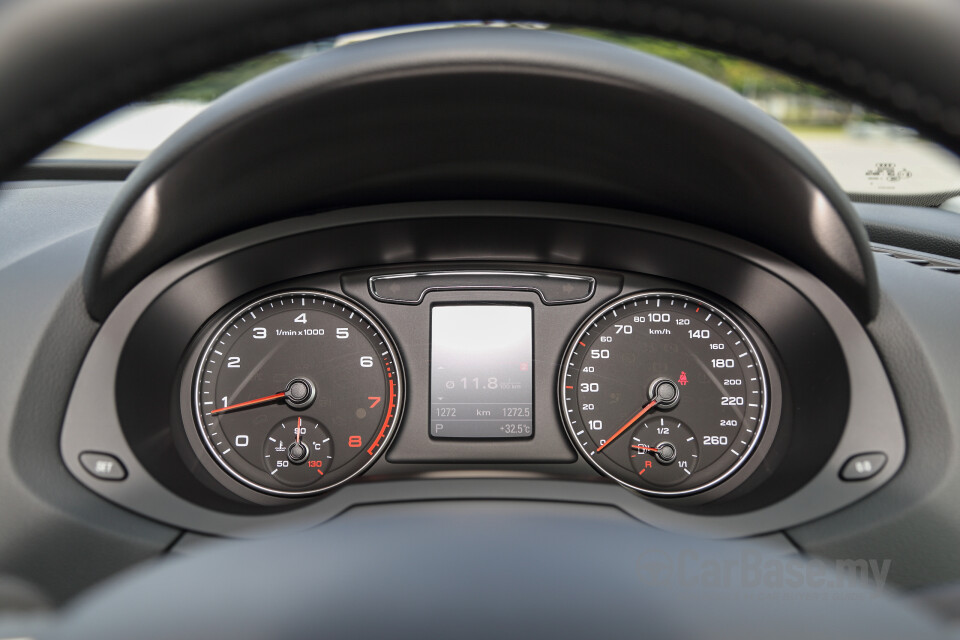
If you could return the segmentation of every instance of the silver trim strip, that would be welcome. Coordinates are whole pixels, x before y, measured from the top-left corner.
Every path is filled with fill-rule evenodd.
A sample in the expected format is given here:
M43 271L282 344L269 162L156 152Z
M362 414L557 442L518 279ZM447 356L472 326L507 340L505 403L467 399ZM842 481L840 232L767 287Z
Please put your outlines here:
M593 297L596 287L595 279L589 276L536 272L490 270L488 271L433 271L371 276L368 281L368 290L373 298L382 302L412 305L420 304L427 293L434 291L473 290L497 290L530 291L536 292L545 305L570 304L588 301ZM532 281L541 279L562 280L579 283L586 283L588 287L587 294L577 297L558 299L549 299L542 289L533 282L529 284L485 284L481 282L468 284L432 285L425 285L416 299L390 297L378 291L378 284L391 281L416 279L425 277L433 278L472 278L492 280L511 278L527 278Z

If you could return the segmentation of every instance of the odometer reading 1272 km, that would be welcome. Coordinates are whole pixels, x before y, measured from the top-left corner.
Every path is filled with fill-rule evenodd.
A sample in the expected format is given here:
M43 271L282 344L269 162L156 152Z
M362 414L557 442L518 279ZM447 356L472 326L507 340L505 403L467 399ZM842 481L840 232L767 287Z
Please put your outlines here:
M568 432L583 456L602 473L635 490L651 495L670 496L691 494L715 486L739 469L757 446L767 419L767 376L762 359L750 337L730 314L707 302L685 294L666 292L647 292L627 296L601 308L584 323L572 339L564 357L559 381L562 410Z
M393 343L376 320L352 302L333 294L319 291L289 291L261 298L232 313L212 334L197 365L194 380L194 413L202 440L217 463L235 479L261 492L284 496L309 495L332 488L361 473L377 459L391 439L402 406L403 378Z

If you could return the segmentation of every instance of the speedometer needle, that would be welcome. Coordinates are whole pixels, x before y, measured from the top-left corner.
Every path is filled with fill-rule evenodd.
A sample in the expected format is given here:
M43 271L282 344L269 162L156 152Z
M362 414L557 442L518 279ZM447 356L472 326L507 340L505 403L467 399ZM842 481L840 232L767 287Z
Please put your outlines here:
M654 398L635 415L632 417L608 439L596 449L597 453L601 450L612 442L643 416L658 403L658 399Z
M288 394L284 391L263 397L239 403L216 409L210 412L212 414L216 414L240 408L261 404L277 400L283 398Z

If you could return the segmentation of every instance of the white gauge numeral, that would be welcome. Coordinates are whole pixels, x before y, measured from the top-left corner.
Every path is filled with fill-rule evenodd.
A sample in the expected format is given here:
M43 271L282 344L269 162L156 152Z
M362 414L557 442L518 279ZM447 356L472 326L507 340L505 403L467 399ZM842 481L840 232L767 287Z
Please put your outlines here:
M372 357L368 356L362 356L360 359L360 366L366 368L373 367L374 362Z
M339 339L345 339L349 338L349 329L345 327L341 327L336 329L336 337Z
M306 313L300 313L294 320L294 322L301 323L307 323Z
M235 439L235 446L239 448L240 447L244 447L248 446L249 442L249 437L246 435L238 435Z
M228 357L228 365L227 363L228 368L240 368L240 357L238 356Z
M267 329L260 327L253 329L253 339L265 339L267 336Z

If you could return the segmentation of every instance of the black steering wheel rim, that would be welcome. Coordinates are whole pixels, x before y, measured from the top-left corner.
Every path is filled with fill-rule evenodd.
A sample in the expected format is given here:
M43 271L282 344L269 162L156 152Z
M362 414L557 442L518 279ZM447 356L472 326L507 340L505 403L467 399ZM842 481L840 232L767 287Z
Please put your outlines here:
M0 178L86 123L126 103L203 72L277 48L352 31L415 23L476 19L506 19L580 24L660 36L727 51L792 73L821 84L900 120L957 153L960 149L960 84L953 81L949 72L960 60L955 38L960 31L960 15L953 0L848 0L837 2L734 0L718 3L707 0L500 0L494 3L481 0L272 0L144 0L134 3L111 0L13 0L0 9L0 84L5 98L0 102Z

